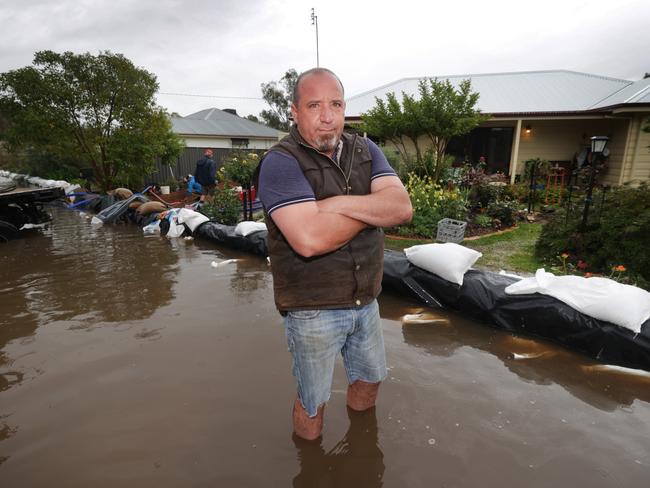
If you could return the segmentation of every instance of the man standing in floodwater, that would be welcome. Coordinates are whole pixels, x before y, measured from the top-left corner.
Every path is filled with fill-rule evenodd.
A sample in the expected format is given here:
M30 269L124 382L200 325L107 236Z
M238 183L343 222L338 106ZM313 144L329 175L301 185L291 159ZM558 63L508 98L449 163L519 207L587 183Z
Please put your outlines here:
M316 68L300 74L295 85L291 109L294 123L288 136L271 148L258 167L258 190L265 211L276 307L284 317L288 346L293 358L293 373L298 387L293 409L294 433L305 439L317 439L322 432L324 406L329 398L336 355L342 354L348 381L347 404L352 410L362 411L374 407L380 382L386 377L385 351L376 296L380 293L383 270L383 228L411 221L412 209L408 193L380 150L374 143L359 136L343 132L345 103L342 83L331 70Z

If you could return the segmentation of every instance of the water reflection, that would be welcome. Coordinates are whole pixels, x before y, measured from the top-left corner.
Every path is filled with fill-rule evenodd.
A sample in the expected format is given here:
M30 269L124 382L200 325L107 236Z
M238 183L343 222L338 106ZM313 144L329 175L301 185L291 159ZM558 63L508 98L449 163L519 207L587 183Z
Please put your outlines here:
M590 367L596 363L590 359L553 344L539 340L518 337L469 320L452 312L431 310L414 305L405 307L393 298L386 298L380 307L382 317L399 321L404 314L423 311L449 319L449 323L417 324L404 324L401 330L406 343L436 356L451 357L459 348L467 346L487 352L500 359L507 369L524 381L542 385L558 384L574 397L603 411L613 411L624 406L630 406L637 400L650 402L649 378L638 377L597 370Z
M266 258L240 251L217 244L205 239L196 239L193 244L197 249L214 255L216 253L217 257L214 261L218 263L231 260L236 260L232 263L226 263L216 268L215 273L230 273L230 289L236 297L248 303L252 303L259 298L254 292L263 291L272 286L272 278Z
M236 263L237 272L233 274L230 283L231 288L239 298L245 298L251 301L255 298L252 293L258 290L263 290L272 285L272 280L270 270L264 261L260 258L248 256L246 259L239 259Z
M299 488L355 486L362 487L379 487L383 485L384 465L382 452L378 445L378 431L375 407L363 412L357 412L347 408L350 425L346 434L330 451L325 452L322 446L322 437L315 441L306 441L294 435L293 439L297 449L301 471L293 480L293 486Z
M17 428L13 428L8 425L5 420L9 415L0 415L0 442L1 442L13 436L17 432ZM4 463L10 456L3 456L0 452L0 465Z
M178 256L169 249L169 242L163 238L145 239L137 226L110 226L95 228L77 214L60 209L55 209L55 223L47 232L4 245L0 269L0 282L3 288L2 307L0 311L0 327L3 331L0 346L13 338L32 334L39 325L55 320L76 320L82 325L100 321L117 322L147 318L158 308L169 303L173 297L173 286L176 280ZM7 327L12 329L7 338Z

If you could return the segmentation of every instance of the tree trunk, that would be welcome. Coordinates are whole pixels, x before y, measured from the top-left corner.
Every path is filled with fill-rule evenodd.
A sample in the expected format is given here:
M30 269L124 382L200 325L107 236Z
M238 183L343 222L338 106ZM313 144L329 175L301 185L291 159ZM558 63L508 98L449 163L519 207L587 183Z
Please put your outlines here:
M447 143L446 139L438 137L435 146L436 161L435 168L435 173L434 178L437 183L440 179L441 175L444 165L445 152Z

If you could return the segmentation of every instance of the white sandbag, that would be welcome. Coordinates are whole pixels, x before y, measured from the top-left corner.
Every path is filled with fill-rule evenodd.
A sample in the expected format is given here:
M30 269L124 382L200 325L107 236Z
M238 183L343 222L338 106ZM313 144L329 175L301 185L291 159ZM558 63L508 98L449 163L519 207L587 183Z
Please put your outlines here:
M197 227L206 222L210 220L207 216L199 212L189 209L184 208L179 210L176 216L178 223L184 223L190 229L193 233Z
M583 314L627 328L635 332L639 333L644 322L650 318L650 293L640 288L619 283L611 279L599 277L586 278L578 276L556 276L542 269L538 269L534 277L526 278L505 288L507 294L516 295L538 293L551 296L565 303Z
M462 286L464 275L482 255L481 253L458 244L452 243L444 243L442 244L435 243L431 244L416 245L403 250L407 258L412 264L428 271L446 280Z
M267 230L266 224L264 222L244 221L237 224L235 228L234 233L241 236L247 236L252 233L264 230Z

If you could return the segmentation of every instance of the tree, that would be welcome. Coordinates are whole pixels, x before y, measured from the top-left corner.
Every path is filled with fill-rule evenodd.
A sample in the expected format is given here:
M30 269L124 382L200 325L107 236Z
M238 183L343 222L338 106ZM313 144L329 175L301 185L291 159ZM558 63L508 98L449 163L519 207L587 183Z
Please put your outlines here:
M288 131L290 127L290 109L293 90L299 74L291 67L278 82L273 81L261 84L262 95L264 99L270 107L270 110L264 110L260 112L259 116L265 124L276 129L284 131Z
M106 51L94 56L88 53L78 55L71 52L60 54L49 50L35 53L33 65L0 74L0 111L8 116L8 126L0 135L6 141L9 151L33 150L47 155L53 160L77 160L93 168L95 179L103 191L110 189L117 180L127 180L150 173L155 169L156 158L168 163L179 155L183 147L182 141L172 132L170 119L163 109L155 105L154 98L158 85L154 75L134 65L124 56Z
M252 114L250 114L245 117L246 119L256 123L260 123L260 121L258 117Z
M401 104L394 93L388 93L386 102L376 97L376 105L362 116L364 130L373 136L390 141L397 147L406 164L420 166L424 173L439 181L444 165L446 148L451 137L465 134L488 118L475 108L480 94L472 92L470 79L462 81L457 90L448 80L442 81L435 79L422 79L418 84L418 98L403 92ZM421 148L422 136L431 142L431 149L423 153ZM408 145L409 140L415 152L415 162Z

